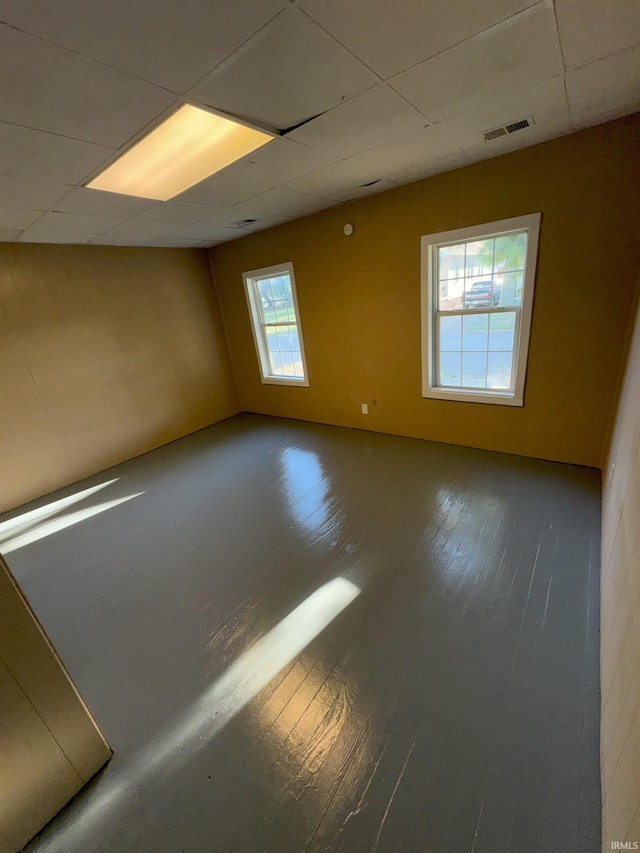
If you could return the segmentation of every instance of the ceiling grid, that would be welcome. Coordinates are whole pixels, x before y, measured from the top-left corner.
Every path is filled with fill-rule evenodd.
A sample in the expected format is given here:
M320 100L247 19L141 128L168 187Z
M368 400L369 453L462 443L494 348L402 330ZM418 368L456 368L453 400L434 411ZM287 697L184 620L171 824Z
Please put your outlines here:
M152 17L144 0L100 0L82 5L72 0L2 0L0 8L0 241L166 246L211 246L357 198L551 139L640 109L640 22L636 0L532 0L449 0L445 5L403 0L400 7L385 0L357 0L330 4L323 0L156 0ZM88 189L85 184L183 103L217 110L284 134L165 203ZM530 127L484 142L483 132L523 118L534 116Z

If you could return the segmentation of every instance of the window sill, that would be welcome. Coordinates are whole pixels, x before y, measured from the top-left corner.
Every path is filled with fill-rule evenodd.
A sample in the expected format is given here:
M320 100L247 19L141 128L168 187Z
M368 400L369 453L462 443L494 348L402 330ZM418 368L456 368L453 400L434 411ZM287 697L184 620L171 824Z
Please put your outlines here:
M272 376L263 376L261 380L263 384L303 387L309 387L309 383L307 379L295 378L287 378Z
M429 399L437 399L441 400L474 403L479 403L517 407L523 407L523 398L508 393L502 394L493 392L473 391L466 390L460 391L450 388L442 388L437 387L424 390L422 396Z

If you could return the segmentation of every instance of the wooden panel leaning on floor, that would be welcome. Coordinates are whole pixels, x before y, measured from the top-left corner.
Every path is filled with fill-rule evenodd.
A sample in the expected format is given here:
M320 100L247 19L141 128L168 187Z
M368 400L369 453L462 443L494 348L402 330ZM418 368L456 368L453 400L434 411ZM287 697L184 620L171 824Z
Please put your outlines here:
M0 726L0 753L3 757L0 767L0 852L20 850L111 757L110 749L3 560L0 556L0 706L2 710L2 722Z

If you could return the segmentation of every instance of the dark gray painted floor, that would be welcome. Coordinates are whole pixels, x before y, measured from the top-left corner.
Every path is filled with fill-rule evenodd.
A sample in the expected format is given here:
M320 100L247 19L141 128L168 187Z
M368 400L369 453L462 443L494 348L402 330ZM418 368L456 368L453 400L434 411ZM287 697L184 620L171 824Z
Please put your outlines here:
M27 849L41 853L152 853L299 853L307 851L430 853L588 853L600 850L598 621L600 483L593 470L382 435L246 415L227 421L30 505L30 510L116 478L115 482L39 522L46 537L28 544L14 539L9 562L116 752L111 764ZM107 502L102 512L77 522L79 511ZM59 517L78 523L51 533Z

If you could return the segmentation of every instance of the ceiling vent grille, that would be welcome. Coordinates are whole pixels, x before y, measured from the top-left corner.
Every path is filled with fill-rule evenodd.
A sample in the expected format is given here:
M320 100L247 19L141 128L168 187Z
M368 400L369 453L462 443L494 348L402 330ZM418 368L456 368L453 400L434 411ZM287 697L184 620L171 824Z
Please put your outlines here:
M494 139L508 134L504 127L500 127L483 133L485 141L490 141Z
M494 128L486 131L482 134L485 142L510 134L529 127L535 123L532 116L518 120L499 127Z
M513 123L508 124L505 126L507 133L512 133L530 126L530 120L525 118L526 119L519 120Z

